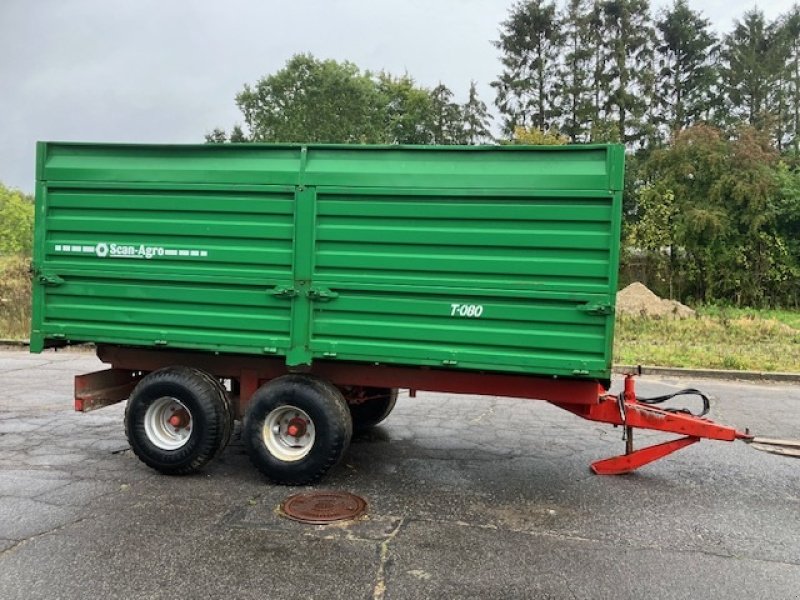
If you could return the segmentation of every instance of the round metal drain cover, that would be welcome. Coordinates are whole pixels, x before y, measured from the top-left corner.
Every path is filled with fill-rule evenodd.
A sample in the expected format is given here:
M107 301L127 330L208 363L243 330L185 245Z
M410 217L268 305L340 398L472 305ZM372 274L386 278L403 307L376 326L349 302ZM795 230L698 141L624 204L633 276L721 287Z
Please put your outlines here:
M286 517L303 523L314 524L326 524L339 521L355 519L366 511L367 505L366 501L359 496L348 492L333 492L317 491L315 492L295 494L285 499L281 506L281 511Z

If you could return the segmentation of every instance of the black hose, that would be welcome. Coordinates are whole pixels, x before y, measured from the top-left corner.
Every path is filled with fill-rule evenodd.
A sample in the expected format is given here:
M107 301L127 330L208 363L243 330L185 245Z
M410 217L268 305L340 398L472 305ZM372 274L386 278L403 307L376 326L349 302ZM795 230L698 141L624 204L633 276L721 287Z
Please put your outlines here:
M676 397L686 395L699 396L703 402L703 409L699 414L695 414L687 409L665 408L661 410L668 412L688 414L697 417L705 416L710 411L710 400L708 396L696 389L692 388L687 388L671 394L646 398L642 397L636 397L637 402L649 405L654 405L662 403Z

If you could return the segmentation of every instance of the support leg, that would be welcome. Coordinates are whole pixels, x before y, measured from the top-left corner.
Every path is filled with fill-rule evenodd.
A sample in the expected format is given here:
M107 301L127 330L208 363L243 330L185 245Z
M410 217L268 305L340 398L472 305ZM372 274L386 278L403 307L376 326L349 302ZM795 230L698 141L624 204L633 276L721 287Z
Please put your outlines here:
M628 452L626 454L594 462L591 466L591 470L596 474L603 475L613 475L629 473L643 466L666 456L682 448L700 441L700 437L687 436L678 439Z

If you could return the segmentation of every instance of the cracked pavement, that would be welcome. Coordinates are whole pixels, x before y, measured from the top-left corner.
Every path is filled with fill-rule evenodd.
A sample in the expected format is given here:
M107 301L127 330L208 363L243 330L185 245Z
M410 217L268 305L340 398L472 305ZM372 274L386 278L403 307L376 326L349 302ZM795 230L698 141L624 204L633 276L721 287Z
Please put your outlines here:
M287 495L305 490L268 485L250 465L237 436L225 452L199 475L169 478L147 469L128 451L122 424L123 404L86 414L72 412L72 376L104 367L92 354L74 351L35 355L0 349L0 599L164 598L185 597L228 598L456 598L728 598L734 595L776 599L800 598L800 461L758 452L741 443L701 442L629 476L600 478L589 473L589 462L623 452L620 429L584 421L545 403L514 399L421 393L414 400L404 394L386 423L353 443L343 462L316 489L345 489L364 496L370 504L366 519L324 527L299 524L277 516L276 507ZM694 386L712 394L712 418L768 437L800 438L800 386L641 378L639 394L652 395ZM637 444L665 440L660 434L639 434Z

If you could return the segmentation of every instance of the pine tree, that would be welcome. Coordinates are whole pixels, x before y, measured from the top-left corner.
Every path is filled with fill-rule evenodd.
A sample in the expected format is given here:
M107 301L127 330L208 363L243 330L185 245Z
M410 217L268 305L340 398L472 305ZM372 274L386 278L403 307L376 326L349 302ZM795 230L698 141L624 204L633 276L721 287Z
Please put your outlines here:
M560 82L559 95L561 102L562 125L560 129L573 142L588 142L593 112L591 78L593 56L591 26L591 6L588 0L569 0L561 16L564 50L564 58L559 77Z
M245 134L240 125L236 124L232 129L230 134L229 141L233 143L241 143L250 141Z
M661 15L656 24L659 35L657 51L658 75L659 83L656 90L660 125L666 126L667 132L671 134L701 121L709 112L713 88L717 76L713 63L717 39L710 30L710 21L702 17L700 13L691 9L685 0L675 0L674 4Z
M653 68L654 32L649 14L649 4L647 0L605 0L602 4L603 28L609 53L606 63L606 75L609 91L605 111L615 121L618 135L621 142L644 144L649 124L646 119L649 102L646 92L653 87Z
M217 127L210 132L205 135L205 142L211 144L216 144L225 143L227 140L227 136L226 132L222 129Z
M779 97L779 85L780 73L784 65L779 50L778 31L774 24L767 23L763 11L754 9L745 13L744 18L740 21L736 21L732 32L725 37L722 53L721 80L724 104L728 118L722 118L723 124L732 125L738 121L743 120L755 127L764 129L772 125L770 111L775 108Z
M430 93L431 98L432 118L431 129L433 144L465 144L464 121L461 107L453 101L453 93L449 88L440 82Z
M615 129L609 124L607 110L611 82L607 65L609 59L603 10L603 2L599 0L593 0L590 12L587 16L589 40L589 47L592 53L590 61L591 66L590 71L590 138L591 142L612 141L620 141Z
M789 13L782 20L780 33L785 44L786 59L784 84L787 109L786 113L788 143L796 155L800 155L800 4L795 4Z
M558 73L558 58L561 52L561 38L560 25L554 3L541 0L521 0L512 7L508 19L502 23L500 37L494 44L502 53L503 72L492 85L497 91L496 105L504 116L503 127L505 133L510 136L517 126L533 126L543 130L549 129L559 118L559 104L556 97Z
M490 143L494 140L491 135L491 118L488 111L487 105L479 98L475 82L471 80L468 98L467 102L461 107L462 111L464 134L464 143L474 145L484 143Z

